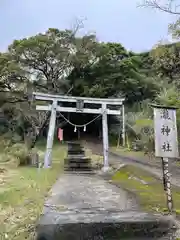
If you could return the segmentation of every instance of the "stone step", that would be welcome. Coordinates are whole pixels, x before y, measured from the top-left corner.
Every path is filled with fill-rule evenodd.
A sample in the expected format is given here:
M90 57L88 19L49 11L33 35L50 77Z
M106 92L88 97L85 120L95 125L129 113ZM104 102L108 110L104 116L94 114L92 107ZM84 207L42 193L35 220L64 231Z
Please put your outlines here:
M86 161L91 162L91 158L90 158L83 156L85 157L80 156L82 157L78 156L74 156L76 155L72 156L71 156L64 159L66 161L71 161L84 162L88 162Z
M84 148L68 148L68 151L84 151Z
M88 160L84 161L80 161L72 160L73 159L64 161L64 164L68 165L69 164L76 164L81 165L86 164L87 166L87 164L90 165L91 165L91 161Z
M80 164L76 163L73 163L69 164L65 164L64 167L68 167L79 168L77 169L82 168L91 168L91 165L87 164Z
M63 163L65 164L77 164L81 165L86 164L87 166L87 164L91 165L91 162L89 161L76 161L68 160Z
M171 223L168 219L157 219L153 218L149 220L147 216L140 216L143 214L133 213L126 213L120 212L113 213L109 212L101 213L87 213L82 211L79 213L73 213L68 210L66 215L57 211L51 211L41 217L41 221L37 227L37 240L53 240L60 239L67 240L71 239L76 240L82 239L83 240L96 239L119 240L138 240L173 239L169 237L172 236ZM130 214L134 214L131 217Z
M82 149L83 147L79 144L75 145L68 145L68 149Z
M69 167L67 166L77 168L81 168L85 167L92 168L90 164L86 163L81 164L77 163L67 163L69 164L65 163L64 166L65 167Z
M79 163L83 162L81 163L86 162L91 162L91 158L85 157L81 158L83 157L79 158L81 157L72 156L74 157L68 157L64 159L64 162L81 162Z
M91 173L95 172L90 169L82 168L84 169L77 169L71 168L67 168L63 170L65 171L63 172L68 173L73 173L71 172L79 174L77 173L88 173L86 174Z
M77 175L81 175L85 174L87 177L87 175L91 175L91 176L96 174L96 172L95 171L90 169L91 170L82 170L78 171L76 170L71 169L73 170L64 170L64 174L70 174Z
M73 154L72 152L72 154L68 154L68 158L73 157L79 158L77 157L81 158L84 158L85 156L85 154L77 153Z
M83 150L79 150L77 151L73 149L74 150L68 150L68 155L73 155L80 154L84 155L85 153L85 151Z
M78 161L73 159L67 159L64 163L64 169L67 168L82 169L86 168L90 169L92 168L91 164L90 159L86 159L86 161L80 161L82 160Z
M77 172L81 171L86 171L88 172L92 170L91 164L91 160L90 158L85 156L85 152L84 150L79 143L69 142L68 143L68 155L64 160L64 170L67 171L73 171Z
M94 171L90 168L84 168L80 169L82 168L76 169L78 168L73 168L67 167L69 168L65 168L64 171L67 172L78 172L76 173L83 172L92 172Z
M92 168L88 166L80 166L82 167L74 166L64 166L64 170L69 169L73 169L82 170L80 169L84 170L82 169L88 170L92 170Z
M82 144L78 142L68 141L67 143L69 147L70 145L73 146L81 145Z

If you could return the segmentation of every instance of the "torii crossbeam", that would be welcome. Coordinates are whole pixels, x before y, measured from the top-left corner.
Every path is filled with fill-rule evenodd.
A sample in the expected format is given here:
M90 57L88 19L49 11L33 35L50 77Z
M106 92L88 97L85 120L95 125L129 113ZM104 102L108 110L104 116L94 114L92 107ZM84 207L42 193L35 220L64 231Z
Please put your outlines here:
M55 128L56 118L56 112L72 112L92 114L102 114L102 121L103 143L104 166L104 172L109 168L108 155L109 147L108 136L108 132L107 115L122 115L123 122L122 131L123 142L124 142L125 136L124 112L124 103L123 105L124 99L122 98L111 99L101 98L93 98L79 97L59 95L49 94L34 92L33 95L34 99L48 102L49 100L50 104L48 105L37 105L35 110L46 111L51 111L51 115L50 120L48 133L46 151L44 161L44 167L47 168L51 166L51 159ZM59 105L63 102L76 103L76 107L63 107ZM100 108L88 108L84 107L85 104L89 104L100 105ZM119 108L118 110L112 110L108 107L111 105L120 107ZM121 112L120 108L123 110Z

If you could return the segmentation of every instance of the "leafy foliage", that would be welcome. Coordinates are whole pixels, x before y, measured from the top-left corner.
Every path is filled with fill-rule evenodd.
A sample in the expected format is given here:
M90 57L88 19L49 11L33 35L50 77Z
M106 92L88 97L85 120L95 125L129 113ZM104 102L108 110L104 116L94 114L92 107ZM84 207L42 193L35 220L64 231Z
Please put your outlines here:
M129 103L142 100L147 98L155 94L157 87L156 83L151 81L145 80L143 74L142 76L138 70L139 65L137 56L132 56L123 48L121 44L111 43L102 43L99 49L101 53L101 57L98 57L95 63L86 65L80 69L75 67L69 76L70 83L73 85L75 84L75 88L73 89L72 94L78 96L102 97L119 96L124 96Z
M34 82L34 85L38 88L42 89L56 93L62 92L63 80L64 74L66 74L70 65L71 51L73 51L73 47L74 37L72 32L67 30L65 31L60 31L56 29L50 29L44 34L39 34L35 36L25 39L19 40L15 40L11 46L9 46L9 51L13 58L24 70L29 78L29 80Z
M179 68L180 70L180 56L179 52L180 48L180 44L179 43L175 43L177 44L163 45L159 44L156 48L151 51L151 55L153 59L154 60L153 65L156 71L159 75L161 77L167 77L169 83L175 82L177 77L180 73Z
M164 45L160 44L151 51L138 54L132 52L128 52L120 43L106 43L98 42L95 35L77 36L75 31L50 28L45 33L41 33L31 37L19 40L15 40L9 47L7 53L0 53L0 94L1 114L3 121L2 134L6 133L6 138L10 138L12 143L17 142L25 142L27 146L32 147L47 126L49 114L45 113L38 113L30 99L33 91L37 91L60 94L70 94L76 96L103 97L125 97L128 109L126 127L128 136L132 141L137 140L141 140L143 146L148 145L152 138L152 114L147 103L153 101L163 102L160 94L162 87L169 87L169 83L174 83L178 88L179 66L179 47L178 43L174 45ZM119 124L120 119L110 117L110 131L117 133L117 119ZM173 102L178 95L174 95ZM172 97L170 98L165 98L168 102ZM58 126L61 119L58 118Z

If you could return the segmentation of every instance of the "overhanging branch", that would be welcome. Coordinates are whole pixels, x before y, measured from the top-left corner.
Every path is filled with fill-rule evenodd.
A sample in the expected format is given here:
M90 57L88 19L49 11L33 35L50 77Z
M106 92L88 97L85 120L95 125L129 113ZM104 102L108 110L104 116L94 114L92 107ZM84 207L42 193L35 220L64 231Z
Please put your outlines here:
M161 11L172 14L176 15L180 15L180 11L178 9L180 6L179 4L175 4L175 1L177 0L167 0L167 4L161 5L163 4L160 4L158 0L145 0L144 3L140 4L138 4L138 7L147 7L160 10Z

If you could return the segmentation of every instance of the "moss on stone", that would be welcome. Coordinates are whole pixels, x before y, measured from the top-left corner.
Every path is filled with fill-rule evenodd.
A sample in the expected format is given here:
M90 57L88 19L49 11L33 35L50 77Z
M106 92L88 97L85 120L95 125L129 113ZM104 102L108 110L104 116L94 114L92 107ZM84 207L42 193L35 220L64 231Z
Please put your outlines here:
M137 198L138 199L141 206L146 210L152 211L165 212L164 209L168 209L166 207L166 196L164 191L162 182L154 177L150 173L146 171L133 166L127 165L117 172L116 172L112 178L112 181L123 188L136 194ZM173 199L174 207L176 212L180 217L180 189L178 188L172 187Z

